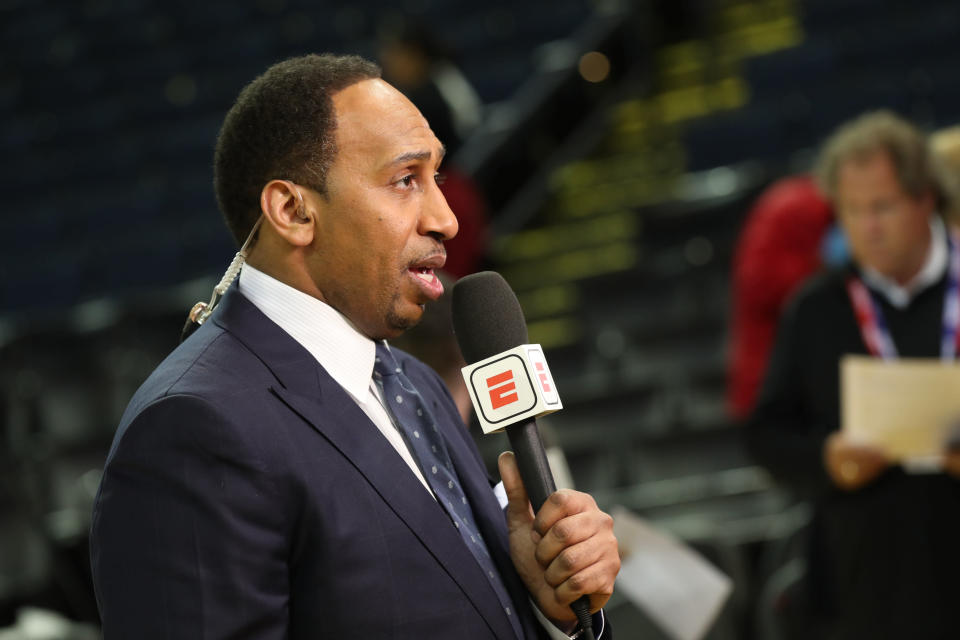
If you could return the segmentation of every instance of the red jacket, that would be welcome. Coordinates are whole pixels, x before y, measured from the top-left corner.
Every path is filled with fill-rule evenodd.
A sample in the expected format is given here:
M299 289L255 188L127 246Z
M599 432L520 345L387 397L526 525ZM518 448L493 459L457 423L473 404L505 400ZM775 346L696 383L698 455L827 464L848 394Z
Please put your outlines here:
M743 418L752 408L764 374L783 305L799 284L820 267L820 252L823 235L832 222L832 210L809 176L796 176L782 179L774 183L763 192L754 204L746 219L734 254L732 282L733 309L727 397L729 410L734 417Z

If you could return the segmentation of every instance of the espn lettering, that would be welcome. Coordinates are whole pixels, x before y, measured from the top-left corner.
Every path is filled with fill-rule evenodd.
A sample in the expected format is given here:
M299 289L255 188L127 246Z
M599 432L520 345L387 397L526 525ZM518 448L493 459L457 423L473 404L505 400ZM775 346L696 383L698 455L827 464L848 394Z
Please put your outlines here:
M529 361L533 366L540 387L542 399L545 404L550 407L556 409L560 409L560 399L554 384L543 353L538 345L527 345L527 354Z
M499 409L507 405L518 401L520 396L515 392L516 386L513 380L513 370L508 370L500 374L487 378L486 383L490 395L491 405L493 409Z
M549 378L547 373L545 373L545 364L541 362L536 362L535 367L538 373L538 377L540 381L541 387L545 393L552 391L549 384Z
M511 424L550 413L562 408L556 388L539 345L520 345L509 350L463 368L462 372L481 426L485 434L498 431Z

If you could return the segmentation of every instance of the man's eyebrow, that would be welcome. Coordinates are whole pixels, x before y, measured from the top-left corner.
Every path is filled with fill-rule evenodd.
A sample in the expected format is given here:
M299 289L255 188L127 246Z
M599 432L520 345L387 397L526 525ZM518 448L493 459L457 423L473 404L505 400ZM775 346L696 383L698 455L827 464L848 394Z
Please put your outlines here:
M424 161L430 159L432 152L427 150L421 150L419 151L412 151L401 154L392 159L388 164L388 166L392 166L404 164L415 161ZM438 161L443 159L446 153L445 145L440 147Z

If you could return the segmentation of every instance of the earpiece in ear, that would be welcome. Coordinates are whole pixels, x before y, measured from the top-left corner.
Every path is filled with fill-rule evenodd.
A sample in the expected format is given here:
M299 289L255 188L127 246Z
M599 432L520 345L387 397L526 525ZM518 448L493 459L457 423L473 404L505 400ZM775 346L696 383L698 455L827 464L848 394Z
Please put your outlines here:
M297 214L297 218L302 221L307 221L308 217L306 213L305 202L301 192L298 188L294 186L294 190L297 195L298 201Z

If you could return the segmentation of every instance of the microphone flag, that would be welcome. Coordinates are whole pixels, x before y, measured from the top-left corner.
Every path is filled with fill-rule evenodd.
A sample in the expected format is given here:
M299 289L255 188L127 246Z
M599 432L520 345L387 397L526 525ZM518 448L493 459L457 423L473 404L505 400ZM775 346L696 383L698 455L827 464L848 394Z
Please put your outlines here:
M549 414L562 409L560 397L540 344L523 344L466 366L461 370L483 432L487 434L500 431L510 425Z

